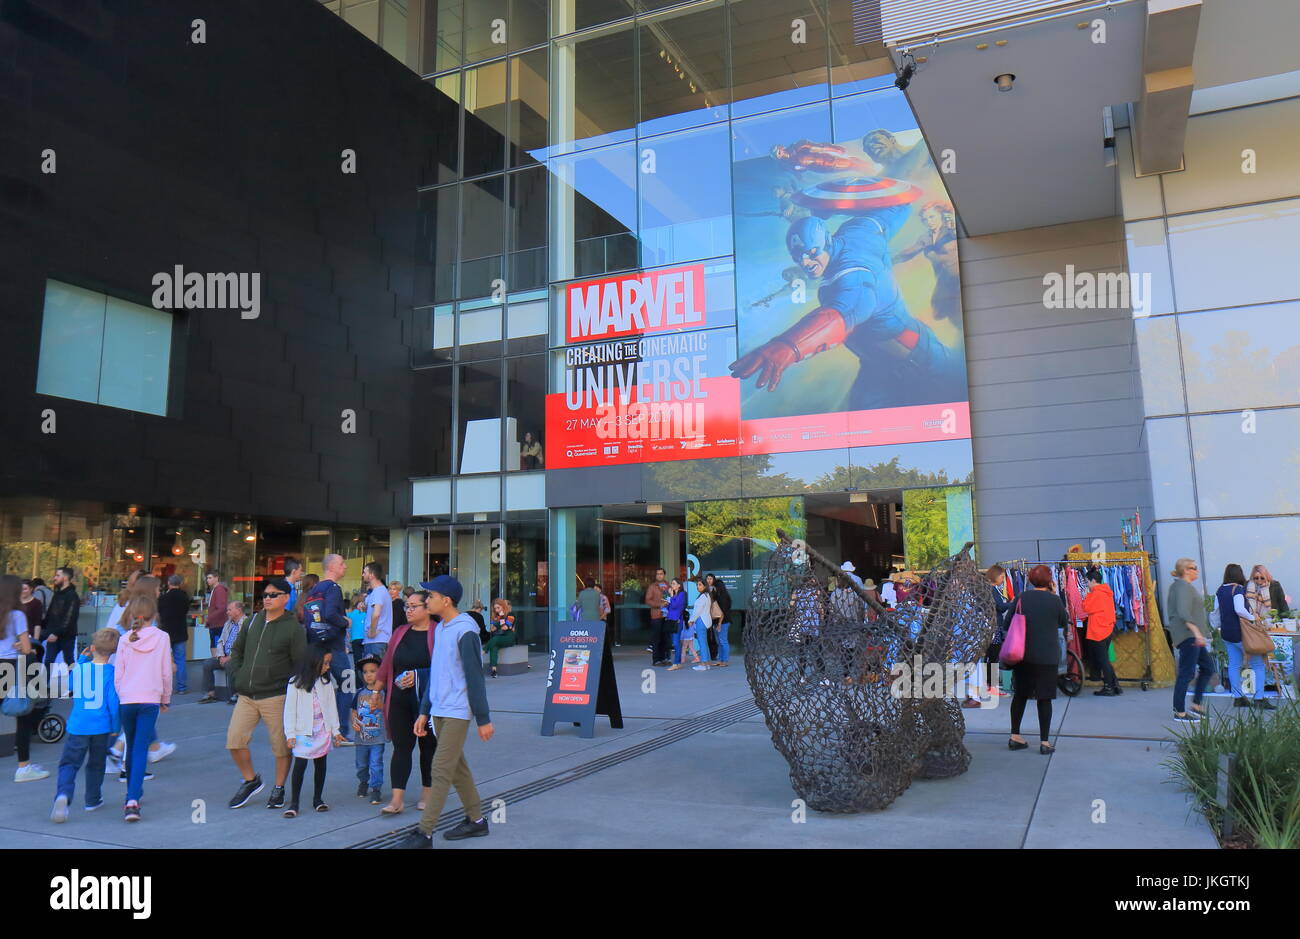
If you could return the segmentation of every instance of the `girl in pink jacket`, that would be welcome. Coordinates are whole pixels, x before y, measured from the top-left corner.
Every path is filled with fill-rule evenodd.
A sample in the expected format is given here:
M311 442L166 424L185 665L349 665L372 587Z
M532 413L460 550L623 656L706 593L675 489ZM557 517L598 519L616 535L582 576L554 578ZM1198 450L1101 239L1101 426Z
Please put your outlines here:
M153 596L135 596L129 603L120 622L127 630L118 643L114 679L120 702L121 725L126 736L125 753L125 770L128 775L124 817L128 823L140 820L140 803L145 773L148 763L148 746L152 739L159 714L168 709L172 684L173 663L170 638L156 626L157 604Z

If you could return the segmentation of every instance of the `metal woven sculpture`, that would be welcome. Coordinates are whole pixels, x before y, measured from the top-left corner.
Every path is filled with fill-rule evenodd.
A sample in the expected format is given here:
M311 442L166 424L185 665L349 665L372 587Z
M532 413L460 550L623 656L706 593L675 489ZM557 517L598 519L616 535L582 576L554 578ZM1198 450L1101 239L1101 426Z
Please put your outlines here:
M995 623L991 591L970 556L970 544L930 572L928 606L916 595L892 611L880 605L852 580L814 550L781 534L781 541L755 586L745 635L747 680L779 751L790 764L792 786L812 809L829 812L854 812L886 808L916 778L951 777L967 770L971 757L962 743L965 727L959 701L938 696L917 698L891 694L891 665L977 662L994 635ZM833 578L839 585L833 593L826 588ZM868 606L878 615L868 620Z

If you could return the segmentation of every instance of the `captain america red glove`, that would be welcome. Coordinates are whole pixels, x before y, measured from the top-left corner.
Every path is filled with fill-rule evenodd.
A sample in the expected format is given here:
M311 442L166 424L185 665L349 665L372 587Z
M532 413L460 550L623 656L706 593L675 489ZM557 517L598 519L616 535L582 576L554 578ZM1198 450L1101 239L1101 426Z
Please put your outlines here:
M810 313L788 330L730 364L729 368L735 378L746 379L758 372L756 387L775 391L785 370L791 365L842 343L847 336L847 328L841 313L833 308L823 307Z

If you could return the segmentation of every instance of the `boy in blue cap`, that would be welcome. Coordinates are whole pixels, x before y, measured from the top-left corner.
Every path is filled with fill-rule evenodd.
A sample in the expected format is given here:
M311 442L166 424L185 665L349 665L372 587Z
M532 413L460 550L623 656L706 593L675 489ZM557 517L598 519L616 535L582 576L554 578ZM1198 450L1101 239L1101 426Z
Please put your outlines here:
M454 784L466 815L464 821L443 835L448 841L489 835L487 819L481 814L481 800L463 753L472 715L481 740L487 742L493 735L482 665L482 650L476 621L457 608L464 591L458 580L445 574L419 585L430 593L427 605L431 615L437 617L427 695L422 702L414 733L421 738L429 733L430 718L438 743L432 768L432 784L417 829L409 835L401 847L427 849L450 789Z

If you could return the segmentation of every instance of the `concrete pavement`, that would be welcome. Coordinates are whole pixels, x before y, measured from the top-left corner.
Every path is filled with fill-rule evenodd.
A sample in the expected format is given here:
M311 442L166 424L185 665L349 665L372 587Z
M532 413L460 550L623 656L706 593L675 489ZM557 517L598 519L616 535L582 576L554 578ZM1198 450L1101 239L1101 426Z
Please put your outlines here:
M484 800L506 794L490 838L437 847L936 847L940 848L1093 847L1215 848L1215 837L1172 784L1161 762L1171 754L1168 689L1129 690L1120 698L1057 698L1053 724L1057 754L1007 750L1008 698L993 710L965 710L972 767L956 779L915 782L891 807L879 813L831 816L810 812L800 822L787 769L750 697L742 661L707 672L653 670L647 678L648 654L620 649L615 658L626 727L617 732L601 717L595 739L581 739L572 727L559 727L553 738L539 736L546 659L535 655L530 673L488 681L496 735L487 745L472 737L465 751ZM240 781L223 747L230 708L223 704L200 705L191 693L160 719L160 735L178 744L176 755L152 766L158 777L145 784L142 823L128 826L120 817L124 786L112 775L103 784L108 805L94 814L82 811L82 778L66 825L48 822L54 779L16 785L3 776L6 797L0 801L0 847L291 848L384 844L390 832L417 821L413 807L396 819L378 817L377 808L356 797L353 750L341 747L330 754L326 797L332 811L286 819L265 807L272 766L263 730L254 737L254 759L268 786L250 805L232 812L225 805ZM35 744L32 757L54 772L62 746ZM453 792L445 818L452 819L458 804ZM1037 721L1031 706L1025 731ZM11 774L12 757L0 765Z

